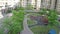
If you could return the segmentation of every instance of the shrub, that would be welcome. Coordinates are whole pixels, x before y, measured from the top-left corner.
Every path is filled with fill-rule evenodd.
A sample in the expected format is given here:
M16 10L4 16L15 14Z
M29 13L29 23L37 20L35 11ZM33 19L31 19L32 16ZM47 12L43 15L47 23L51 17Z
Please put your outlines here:
M10 26L12 26L10 32L8 33L12 34L16 34L20 32L21 32L22 28L23 30L23 25L24 13L21 9L20 11L16 12L17 11L13 11L12 21L12 25Z
M58 19L57 21L58 15L56 10L53 10L41 9L42 10L38 13L41 15L46 15L46 16L48 19L49 25L53 26L54 25L58 25ZM48 12L48 13L47 14L47 12Z
M48 17L49 25L58 25L58 19L57 21L58 16L57 12L54 10L50 10L48 14Z
M33 10L33 6L30 4L28 4L26 8L28 10Z
M24 8L22 7L17 7L13 10L19 11L20 10L24 10Z
M13 11L12 10L13 16L8 19L5 19L4 22L3 22L5 27L8 28L9 31L8 34L18 34L22 31L23 27L24 14L25 14L24 10L17 10L19 11L14 10Z

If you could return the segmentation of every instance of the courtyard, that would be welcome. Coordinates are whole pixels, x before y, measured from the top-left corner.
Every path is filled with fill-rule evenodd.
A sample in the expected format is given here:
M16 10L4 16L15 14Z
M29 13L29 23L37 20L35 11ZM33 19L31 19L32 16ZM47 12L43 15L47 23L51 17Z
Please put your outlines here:
M1 17L1 19L0 19L0 34L49 34L49 32L52 29L56 31L55 34L59 34L59 31L60 31L60 26L59 25L60 25L60 23L59 23L60 21L59 21L60 19L59 19L59 16L57 14L55 14L55 12L52 11L51 13L53 13L53 14L48 13L48 14L45 11L47 11L47 10L42 10L42 13L41 10L27 10L23 8L19 8L14 10L12 10L13 12L11 12L4 15L2 15L2 13L1 13L1 16L3 16L3 17ZM50 24L49 21L53 22ZM56 16L58 16L57 18ZM53 20L51 18L53 18ZM49 17L49 18L46 17ZM50 17L50 16L52 16ZM56 23L55 22L56 21ZM17 12L18 11L18 12ZM54 18L55 17L55 18ZM49 20L48 19L49 19ZM57 19L57 20L56 20ZM52 20L52 21L51 20ZM55 21L54 21L55 20Z

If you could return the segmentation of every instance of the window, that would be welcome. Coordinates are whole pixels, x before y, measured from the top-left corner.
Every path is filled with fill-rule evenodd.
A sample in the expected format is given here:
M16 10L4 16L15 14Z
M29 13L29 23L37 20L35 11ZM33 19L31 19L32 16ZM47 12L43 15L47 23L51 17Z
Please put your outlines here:
M56 9L57 4L57 0L55 2L55 8L53 9Z

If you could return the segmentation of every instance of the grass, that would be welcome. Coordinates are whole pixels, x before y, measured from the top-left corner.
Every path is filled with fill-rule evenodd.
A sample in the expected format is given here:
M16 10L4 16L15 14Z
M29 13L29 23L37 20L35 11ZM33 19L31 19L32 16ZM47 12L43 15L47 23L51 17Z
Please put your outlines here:
M31 28L30 28L34 34L48 34L48 31L53 28L54 29L56 30L56 34L60 33L59 32L59 29L57 27L53 26L52 28L49 26L35 26Z
M30 19L27 21L28 25L32 25L37 23L33 20Z
M28 22L27 20L28 25L32 25L37 23L36 22L35 20L31 20L30 17L31 14L32 15L36 16L38 15L35 13L29 13L30 15L28 16ZM36 14L36 15L35 15L35 14Z
M38 26L34 26L29 29L33 30L31 31L35 33L33 34L41 34L40 32L42 32L42 34L49 34L48 33L48 31L51 29L55 29L56 30L56 34L58 34L59 30L56 26L50 27L52 26L47 25L49 26L40 26L36 25ZM28 20L28 25L36 24L35 23L35 22L31 20Z
M48 31L51 29L55 29L56 30L56 34L60 33L59 32L59 28L55 27L57 26L52 26L52 27L48 25L49 26L43 26L39 25L41 26L35 25L37 26L30 27L30 28L34 34L48 34ZM35 23L35 22L31 20L28 20L28 25L36 24Z
M57 26L52 26L52 27L48 25L49 26L45 26L38 25L31 27L30 28L34 34L48 34L48 31L51 29L55 29L56 30L56 34L60 33L59 32L59 28L55 27ZM28 23L28 25L36 24L38 22L34 23L36 22L34 20L30 20L29 18Z

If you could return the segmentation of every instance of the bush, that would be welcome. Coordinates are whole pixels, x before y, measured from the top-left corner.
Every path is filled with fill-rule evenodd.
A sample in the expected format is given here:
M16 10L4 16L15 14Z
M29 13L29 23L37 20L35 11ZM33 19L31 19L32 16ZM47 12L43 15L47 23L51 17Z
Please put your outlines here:
M28 4L26 8L28 10L33 10L33 6L29 4Z
M50 10L48 14L48 17L49 25L53 26L54 25L58 25L58 19L57 21L58 16L57 11L53 10Z
M46 15L46 16L48 19L49 25L53 26L54 25L58 25L58 19L57 21L58 15L56 10L51 10L47 9L49 10L45 9L40 9L42 10L38 13L41 15ZM48 10L48 14L47 12Z
M24 10L24 8L22 7L17 7L13 10L19 11L20 10Z
M20 11L16 12L17 11L13 11L12 22L12 23L11 27L12 25L11 29L9 33L12 34L16 34L22 31L23 27L23 25L24 13L21 9Z
M24 16L25 13L24 10L18 10L18 12L15 10L12 11L13 15L13 16L8 19L5 19L4 22L3 22L5 27L8 28L9 31L8 34L17 34L21 32L23 28L23 24Z

